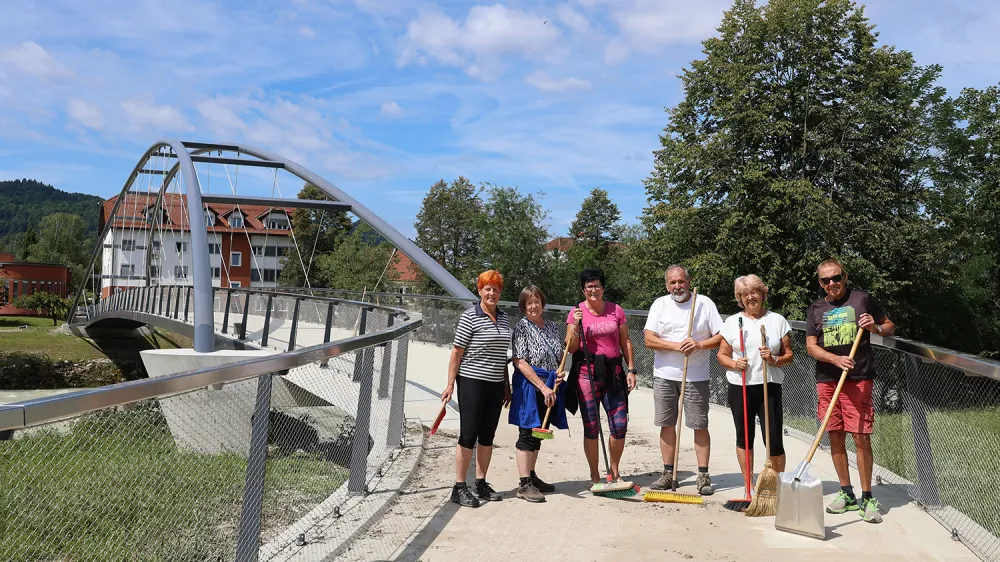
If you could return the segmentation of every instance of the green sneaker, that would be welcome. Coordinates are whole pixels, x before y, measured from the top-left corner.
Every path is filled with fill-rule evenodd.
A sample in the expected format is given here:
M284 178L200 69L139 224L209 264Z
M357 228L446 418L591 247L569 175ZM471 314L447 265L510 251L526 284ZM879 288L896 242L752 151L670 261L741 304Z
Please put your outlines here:
M879 509L879 503L876 499L872 498L863 501L860 511L861 516L865 522L874 523L878 523L882 522L882 516Z
M856 499L849 496L841 489L826 508L826 513L837 514L841 514L850 511L858 511L860 508Z

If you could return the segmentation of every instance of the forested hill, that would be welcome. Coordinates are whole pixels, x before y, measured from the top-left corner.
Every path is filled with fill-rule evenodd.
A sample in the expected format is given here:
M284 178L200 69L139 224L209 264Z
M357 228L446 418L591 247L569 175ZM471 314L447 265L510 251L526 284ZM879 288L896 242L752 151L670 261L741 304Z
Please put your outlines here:
M88 237L97 234L99 208L102 198L91 195L65 192L37 181L28 179L0 181L0 238L4 238L11 234L27 231L29 226L37 229L43 217L56 212L64 212L76 214L82 217L87 228Z

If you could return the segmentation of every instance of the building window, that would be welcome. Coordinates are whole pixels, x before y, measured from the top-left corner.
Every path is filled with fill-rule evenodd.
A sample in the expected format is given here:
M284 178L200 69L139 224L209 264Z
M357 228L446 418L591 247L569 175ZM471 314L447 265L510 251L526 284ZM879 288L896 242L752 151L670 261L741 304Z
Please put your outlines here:
M206 210L205 215L205 220L206 226L210 227L215 225L215 214L210 211Z
M129 277L134 276L134 264L129 264L127 265L120 265L120 276L125 277Z
M230 281L230 287L235 288L240 288L241 286L241 282L237 281Z
M188 266L174 266L174 277L178 279L186 279L188 276Z
M208 243L208 250L209 254L217 255L221 254L221 244L215 243Z
M231 252L230 257L230 266L235 267L240 267L242 264L242 252Z
M244 225L243 217L238 211L230 216L229 222L232 228L243 228Z
M153 240L152 243L152 250L155 252L159 252L161 248L161 242L158 240Z
M159 267L157 266L150 266L149 268L150 276L154 278L158 278L159 276Z
M290 228L288 218L286 214L279 212L272 212L267 216L266 224L268 229L277 230L289 230Z
M264 254L264 247L262 246L252 246L252 252L254 256L263 256Z
M135 251L135 241L130 239L128 240L121 240L121 251Z
M266 282L274 282L276 279L276 270L272 269L264 269L263 272L263 280Z
M221 279L221 268L216 267L212 267L212 275L213 279Z
M188 247L188 242L185 241L181 242L177 242L175 243L176 251L180 253L189 251L188 250L189 246Z

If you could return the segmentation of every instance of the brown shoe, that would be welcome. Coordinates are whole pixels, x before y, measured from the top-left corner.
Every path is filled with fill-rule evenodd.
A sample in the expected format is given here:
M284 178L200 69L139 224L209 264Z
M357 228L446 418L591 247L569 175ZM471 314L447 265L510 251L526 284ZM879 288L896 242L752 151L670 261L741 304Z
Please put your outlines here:
M544 502L546 501L544 495L535 487L533 483L530 482L519 487L516 496L532 503Z

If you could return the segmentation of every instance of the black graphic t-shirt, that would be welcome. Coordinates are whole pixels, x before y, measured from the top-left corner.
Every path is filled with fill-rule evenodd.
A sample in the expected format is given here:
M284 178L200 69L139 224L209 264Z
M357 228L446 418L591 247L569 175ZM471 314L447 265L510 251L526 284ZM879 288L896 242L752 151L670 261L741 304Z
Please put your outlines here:
M865 291L849 289L843 297L837 301L830 302L822 298L812 303L808 310L807 319L806 336L817 336L819 346L836 355L848 356L859 329L858 320L862 314L869 313L877 323L885 320L886 314L880 304ZM875 378L873 351L870 342L870 332L865 331L854 357L855 367L848 372L848 380L863 380ZM830 363L816 361L816 382L838 381L842 372L840 368Z

